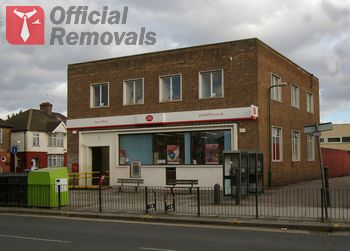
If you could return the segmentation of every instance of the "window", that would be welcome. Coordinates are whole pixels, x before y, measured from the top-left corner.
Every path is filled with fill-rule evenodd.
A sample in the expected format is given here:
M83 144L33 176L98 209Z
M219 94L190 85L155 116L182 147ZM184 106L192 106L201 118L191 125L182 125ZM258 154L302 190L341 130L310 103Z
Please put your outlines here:
M350 137L342 137L342 142L345 143L349 143L350 141Z
M181 99L181 76L179 75L173 75L175 76L170 76L160 77L160 102L176 101L180 101Z
M200 74L199 97L203 99L210 98L223 97L223 71L221 70L216 70L218 71L200 72Z
M130 80L124 81L124 105L129 105L142 104L144 103L143 86L143 79L138 79L136 80Z
M275 161L282 161L282 142L282 129L277 127L273 127L272 130L272 160Z
M51 147L64 147L64 141L65 135L62 133L56 133L58 134L53 134L49 135L48 142L48 146Z
M38 133L33 133L33 146L39 147L40 145L40 134Z
M328 138L328 143L337 143L341 142L341 138L339 137L331 137L333 138Z
M275 88L271 88L271 100L278 101L278 102L282 102L282 87L273 87ZM281 84L281 78L273 74L271 76L271 86L274 86L278 84Z
M292 161L300 161L300 132L298 131L292 131Z
M324 143L325 141L325 139L324 138L320 138L320 143Z
M164 132L145 134L141 134L119 135L119 165L129 165L134 161L140 161L142 166L143 165L214 165L222 164L222 150L231 150L231 134L229 130L211 130L213 131L175 132Z
M297 108L299 108L299 90L298 86L294 85L291 85L291 106Z
M0 128L0 144L4 143L3 142L3 130L4 129Z
M313 101L313 95L311 93L307 92L306 94L307 108L307 112L313 113L314 112Z
M64 165L64 156L63 154L61 155L48 155L48 167L63 167Z
M308 161L314 161L315 159L315 143L313 135L307 134L307 155Z
M107 107L109 104L109 84L107 83L101 83L103 84L99 84L91 85L91 107L95 108L102 107Z

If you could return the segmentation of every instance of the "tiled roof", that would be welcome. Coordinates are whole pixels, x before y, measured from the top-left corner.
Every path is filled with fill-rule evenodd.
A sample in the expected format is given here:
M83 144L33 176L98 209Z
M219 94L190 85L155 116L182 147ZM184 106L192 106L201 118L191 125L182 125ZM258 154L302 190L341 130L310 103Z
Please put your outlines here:
M0 120L0 128L10 128L13 126L10 125L5 121L1 119Z
M44 111L39 110L35 109L29 109L14 116L7 120L6 122L12 126L14 132L19 131L27 131L48 132L52 132L61 122L65 123L67 118L61 114L52 112L51 116Z

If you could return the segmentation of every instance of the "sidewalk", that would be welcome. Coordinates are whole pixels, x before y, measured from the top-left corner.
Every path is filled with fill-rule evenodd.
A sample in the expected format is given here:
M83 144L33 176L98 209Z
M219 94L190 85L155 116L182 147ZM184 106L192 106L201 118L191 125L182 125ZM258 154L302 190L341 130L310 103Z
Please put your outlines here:
M297 230L301 230L319 233L340 231L343 232L350 232L350 223L332 222L301 221L295 220L260 219L243 218L213 217L199 217L189 216L167 215L132 214L104 213L73 211L69 211L53 209L22 208L0 207L0 214L10 214L33 215L74 218L87 218L94 219L117 220L127 221L146 222L168 223L177 224L188 224L211 225L223 226L242 227L248 227L257 228L255 227L289 230L287 229Z

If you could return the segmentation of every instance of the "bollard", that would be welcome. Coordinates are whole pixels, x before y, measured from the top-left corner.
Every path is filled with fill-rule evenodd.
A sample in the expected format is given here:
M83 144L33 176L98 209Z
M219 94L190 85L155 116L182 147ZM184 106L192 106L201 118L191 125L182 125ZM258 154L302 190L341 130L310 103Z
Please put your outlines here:
M219 184L215 184L214 187L214 205L220 205L220 199L221 201L220 194L220 186Z

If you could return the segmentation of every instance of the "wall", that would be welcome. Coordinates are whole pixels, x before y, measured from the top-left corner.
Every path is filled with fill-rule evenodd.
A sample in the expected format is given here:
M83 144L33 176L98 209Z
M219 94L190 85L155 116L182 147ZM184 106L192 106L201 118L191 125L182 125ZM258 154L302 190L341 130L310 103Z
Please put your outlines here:
M10 172L11 154L10 155L11 147L11 128L1 128L3 137L2 139L2 143L0 143L0 157L5 158L5 160L3 163L0 158L0 171L1 172L6 173Z
M342 150L325 148L321 148L324 166L327 166L329 171L329 177L338 177L343 176L350 175L350 152Z
M330 142L327 142L327 139L331 137L341 137L339 138L346 137L350 137L350 124L333 124L333 130L322 132L321 138L324 138L325 142L321 143L321 147L325 148L329 148L343 150L349 151L350 149L350 142L338 142L334 143Z
M269 155L268 100L268 89L271 85L271 73L275 74L281 77L281 81L288 84L282 88L282 103L271 100L271 125L281 127L283 135L283 162L272 162L272 180L274 186L300 182L306 180L318 179L320 177L319 170L319 159L315 148L315 161L307 161L307 151L306 134L303 133L303 126L312 124L319 123L319 86L318 79L260 41L257 45L258 65L257 71L258 77L258 97L259 117L258 121L259 129L259 148L264 154L264 184L268 185ZM292 161L291 130L299 130L301 138L300 143L301 161ZM295 108L291 106L291 84L296 84L299 88L299 108ZM314 113L310 113L306 111L306 91L312 92L314 101Z

